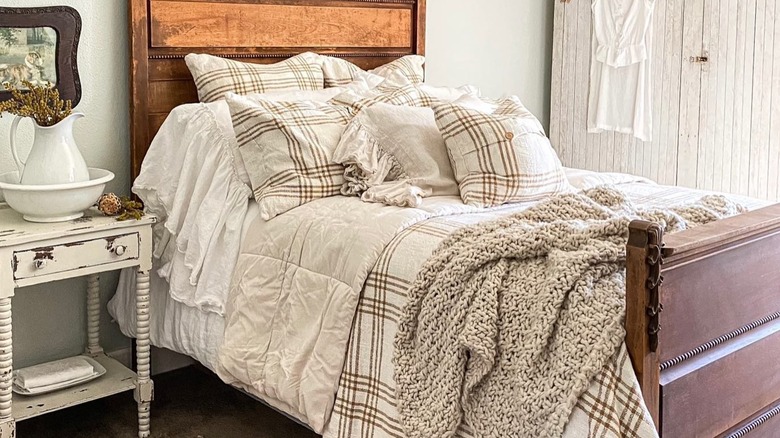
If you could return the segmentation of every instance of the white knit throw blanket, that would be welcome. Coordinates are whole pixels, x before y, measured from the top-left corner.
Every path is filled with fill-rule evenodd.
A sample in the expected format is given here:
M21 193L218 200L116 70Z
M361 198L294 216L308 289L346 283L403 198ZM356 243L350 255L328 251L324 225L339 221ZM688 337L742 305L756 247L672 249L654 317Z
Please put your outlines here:
M668 209L641 209L636 207L616 188L599 187L583 193L556 196L525 211L500 220L459 230L443 242L419 273L403 312L395 342L395 375L398 407L407 437L448 437L454 434L463 416L478 437L560 437L578 398L624 340L626 242L630 220L641 218L663 224L669 233L739 213L745 210L722 196L706 196L694 204Z

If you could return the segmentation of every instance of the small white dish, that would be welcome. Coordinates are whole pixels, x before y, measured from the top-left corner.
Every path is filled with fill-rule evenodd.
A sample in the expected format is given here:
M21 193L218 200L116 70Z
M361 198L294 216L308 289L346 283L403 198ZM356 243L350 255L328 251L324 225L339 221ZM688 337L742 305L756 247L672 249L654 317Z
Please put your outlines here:
M79 356L91 364L94 370L94 373L88 376L78 379L62 382L55 385L51 385L31 390L21 388L14 384L12 388L14 393L25 396L34 396L48 393L64 389L89 382L100 377L106 373L106 369L98 362L92 358L87 356Z
M19 174L15 171L0 175L0 188L6 201L11 208L22 214L24 219L31 222L47 223L68 221L82 217L85 210L91 207L103 193L107 183L114 179L114 174L106 169L89 168L90 181L52 185L25 185L19 184Z

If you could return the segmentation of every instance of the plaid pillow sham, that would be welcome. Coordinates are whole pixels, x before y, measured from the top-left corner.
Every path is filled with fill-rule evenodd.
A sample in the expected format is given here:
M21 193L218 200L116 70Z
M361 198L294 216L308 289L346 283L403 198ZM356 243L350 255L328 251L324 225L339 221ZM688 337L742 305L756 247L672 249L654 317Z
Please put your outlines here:
M510 98L497 103L495 112L490 114L456 104L444 104L433 106L438 126L444 138L455 176L459 184L461 197L466 204L481 207L488 207L511 203L539 200L554 194L570 190L562 165L538 121L522 104L517 98Z
M373 89L367 90L358 90L348 89L331 99L331 103L347 107L355 114L363 109L378 103L390 104L400 106L430 107L439 102L439 101L428 94L415 85L408 85L400 86L386 85L383 83Z
M228 93L227 100L230 110L239 149L249 174L256 200L260 206L261 216L267 220L296 207L320 198L338 195L344 182L344 167L333 162L333 153L351 117L349 108L311 101L301 102L273 102L265 100L254 100Z
M186 63L194 79L197 88L200 101L207 103L221 99L229 92L241 95L287 90L319 90L324 88L323 72L319 55L312 53L302 53L279 63L267 65L261 65L241 62L205 54L190 54L185 57Z
M391 78L412 84L421 84L424 80L425 73L424 69L425 57L417 55L407 55L368 72L375 75L380 76L386 79ZM322 68L324 77L324 85L326 88L343 86L353 82L363 70L354 64L346 60L339 58L321 55Z
M420 84L424 82L425 78L425 72L424 67L425 61L425 57L417 55L408 55L370 71L372 73L389 79L393 74L400 74L405 77L413 84Z

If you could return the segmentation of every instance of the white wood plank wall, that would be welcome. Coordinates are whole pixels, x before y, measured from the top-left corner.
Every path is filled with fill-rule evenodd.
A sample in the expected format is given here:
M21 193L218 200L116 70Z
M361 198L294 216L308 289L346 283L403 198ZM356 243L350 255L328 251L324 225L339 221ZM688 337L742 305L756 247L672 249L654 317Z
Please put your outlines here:
M586 126L592 44L592 23L591 0L573 0L569 3L556 2L553 53L551 139L565 165L593 170L623 172L646 176L660 183L743 194L766 199L780 200L780 7L778 0L656 0L652 54L653 142L644 143L627 135L612 133L588 134ZM691 57L708 56L707 63L692 62Z

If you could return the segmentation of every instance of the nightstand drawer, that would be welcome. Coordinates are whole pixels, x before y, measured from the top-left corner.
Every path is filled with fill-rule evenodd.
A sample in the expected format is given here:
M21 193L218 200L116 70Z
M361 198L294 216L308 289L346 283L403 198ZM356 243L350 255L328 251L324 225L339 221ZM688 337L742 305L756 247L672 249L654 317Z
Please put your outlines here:
M37 277L89 267L113 263L126 260L139 259L139 237L138 232L124 235L83 241L72 242L65 244L15 252L13 257L14 277L17 280Z

